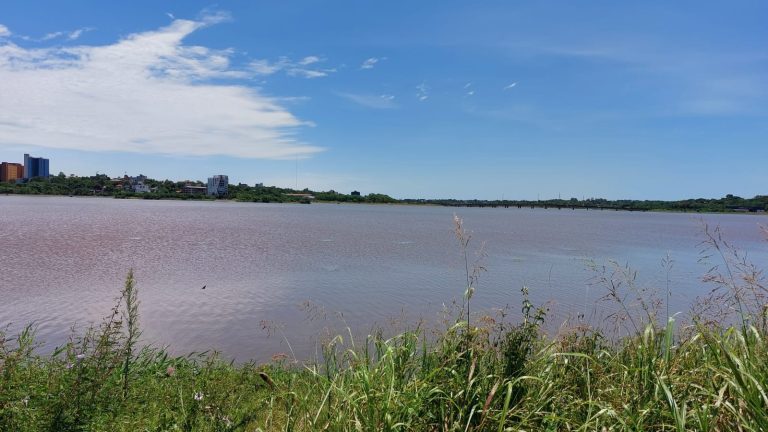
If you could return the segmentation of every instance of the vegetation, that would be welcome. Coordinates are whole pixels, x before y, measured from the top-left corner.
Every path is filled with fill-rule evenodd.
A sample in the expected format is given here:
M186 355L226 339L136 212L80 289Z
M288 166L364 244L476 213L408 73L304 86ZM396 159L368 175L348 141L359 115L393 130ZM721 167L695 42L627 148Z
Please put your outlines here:
M66 176L63 172L49 178L34 178L25 183L0 183L0 194L100 196L122 198L201 200L212 200L216 198L200 194L191 195L182 193L184 185L204 186L203 182L195 181L177 181L145 179L144 183L151 188L151 192L137 193L122 188L122 179L112 179L103 173L90 177ZM300 190L258 185L252 186L241 184L229 184L229 195L223 198L244 202L253 202L276 203L295 202L306 203L310 201L307 195L312 195L317 201L336 202L379 203L394 203L398 201L386 195L373 193L363 196L341 194L334 191L316 192L308 189Z
M633 431L768 431L768 317L762 273L720 237L719 229L704 228L705 260L717 259L704 279L713 285L712 295L699 302L684 326L671 317L662 320L663 301L656 301L659 292L635 288L629 268L607 265L599 276L616 308L613 330L581 324L565 326L557 336L545 336L541 330L547 311L530 304L524 287L521 321L509 323L503 314L495 317L470 315L469 302L483 270L481 261L466 259L467 285L463 301L442 330L431 332L420 326L388 338L380 331L356 342L351 332L323 341L321 358L302 364L277 355L271 364L234 364L214 355L171 356L161 349L137 346L139 327L138 292L130 272L115 307L100 326L92 328L49 355L37 354L33 327L10 339L0 335L0 431L180 430L185 431L384 431L407 430L444 431L592 430ZM471 238L456 217L456 236L466 258Z
M154 190L150 193L135 193L123 190L119 181L115 181L103 173L89 177L67 176L60 172L58 175L47 178L34 178L25 183L0 183L0 194L51 195L94 196L112 196L120 198L140 197L146 199L207 199L205 196L184 195L179 192L187 182L175 182L168 180L161 181L148 179L144 182ZM201 182L191 182L195 185L202 186Z
M580 200L576 198L564 199L536 200L456 200L452 199L418 200L406 199L403 203L416 203L449 206L492 207L535 207L575 209L598 209L636 211L665 211L688 212L763 212L768 211L768 195L760 195L747 199L729 194L722 198L703 198L672 201L650 200L609 200L601 198L592 198Z
M600 209L634 211L724 212L768 212L768 195L760 195L747 199L729 194L722 198L703 198L674 201L646 200L608 200L600 198L593 198L580 200L576 198L544 200L467 200L445 199L395 199L387 195L374 193L363 195L344 194L332 190L328 191L299 190L260 185L250 186L242 183L229 185L229 195L223 198L244 202L280 203L291 202L307 203L312 200L306 196L312 196L315 201L345 203L376 203L423 204L447 206L492 207L536 207L576 209ZM85 196L111 196L118 198L203 200L215 199L204 195L188 195L181 192L184 185L205 186L200 181L145 180L152 192L138 193L122 190L120 183L103 174L87 177L67 176L61 173L49 178L36 178L24 183L0 183L0 194L31 194Z

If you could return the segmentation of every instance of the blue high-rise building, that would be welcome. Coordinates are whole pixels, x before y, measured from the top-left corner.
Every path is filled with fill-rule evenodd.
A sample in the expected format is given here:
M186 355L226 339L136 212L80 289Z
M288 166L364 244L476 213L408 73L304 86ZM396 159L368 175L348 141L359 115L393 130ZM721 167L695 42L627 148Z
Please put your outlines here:
M49 177L49 160L45 158L30 157L29 154L24 154L24 166L23 175L24 179L30 179L36 177Z
M210 196L225 197L228 193L228 175L215 175L208 179L207 188L207 194Z

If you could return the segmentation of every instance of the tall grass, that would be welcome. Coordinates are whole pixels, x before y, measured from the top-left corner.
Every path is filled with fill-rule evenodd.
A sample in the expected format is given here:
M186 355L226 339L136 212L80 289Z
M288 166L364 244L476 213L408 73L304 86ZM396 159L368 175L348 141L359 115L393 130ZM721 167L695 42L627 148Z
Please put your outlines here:
M50 355L37 355L33 326L12 337L0 333L0 431L134 431L138 430L223 431L540 431L643 431L768 431L768 354L761 293L762 277L716 235L711 237L732 269L718 277L716 269L708 273L715 299L729 298L723 289L731 289L731 302L741 320L732 328L727 320L697 310L687 325L671 317L659 325L654 305L633 302L642 291L618 283L618 277L634 277L625 267L609 267L605 277L611 299L634 304L616 309L632 316L620 319L628 333L617 340L598 327L581 326L566 328L554 337L540 331L547 312L529 302L527 288L522 289L521 319L516 323L484 316L470 321L469 299L455 318L435 334L420 326L388 338L382 330L355 341L351 331L325 341L319 360L299 365L280 358L269 364L233 364L213 355L172 356L160 349L138 346L138 290L130 272L114 308L101 324L80 335L73 333L68 343ZM627 287L631 297L620 294Z

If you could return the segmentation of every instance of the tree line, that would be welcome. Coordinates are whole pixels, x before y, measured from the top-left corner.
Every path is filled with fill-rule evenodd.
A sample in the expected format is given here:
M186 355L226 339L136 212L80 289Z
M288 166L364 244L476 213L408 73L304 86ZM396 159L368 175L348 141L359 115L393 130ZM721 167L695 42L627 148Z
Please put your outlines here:
M82 196L110 196L118 198L165 199L200 200L212 200L216 198L201 194L185 194L181 192L185 185L205 186L205 183L198 181L179 181L146 179L143 183L150 187L151 192L138 193L128 190L123 190L120 179L114 180L104 174L84 177L60 174L46 178L34 178L22 183L0 183L0 194L53 195ZM245 202L281 203L290 202L307 203L313 199L317 201L371 203L394 203L399 202L387 195L374 193L363 196L339 193L335 191L314 191L309 189L297 190L272 186L239 184L229 184L227 196L221 198Z
M298 190L273 186L250 185L240 184L229 184L229 194L222 198L245 202L282 203L292 202L307 203L312 201L350 203L422 204L448 206L556 207L563 208L596 208L638 211L722 212L768 212L768 195L758 195L752 198L744 198L730 194L720 198L700 198L671 201L655 200L611 200L600 198L579 199L523 200L468 200L446 199L395 199L385 194L352 195L333 191L316 191L308 189ZM143 182L151 188L151 192L139 193L123 190L118 182L104 174L82 177L60 173L47 178L33 178L24 183L0 183L0 194L60 195L79 196L111 196L117 198L204 200L217 199L203 194L191 195L180 193L184 185L205 186L201 181L178 181L147 179Z

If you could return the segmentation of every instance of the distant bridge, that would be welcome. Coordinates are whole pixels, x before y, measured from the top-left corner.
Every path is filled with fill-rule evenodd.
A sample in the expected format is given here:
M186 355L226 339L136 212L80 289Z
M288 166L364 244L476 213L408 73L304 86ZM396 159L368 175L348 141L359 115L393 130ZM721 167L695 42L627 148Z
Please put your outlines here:
M536 208L561 210L565 209L576 210L594 210L633 211L645 212L649 209L644 209L625 206L607 206L583 204L584 203L574 204L531 203L505 203L483 202L457 202L443 205L455 207L504 208L528 208L532 209Z

